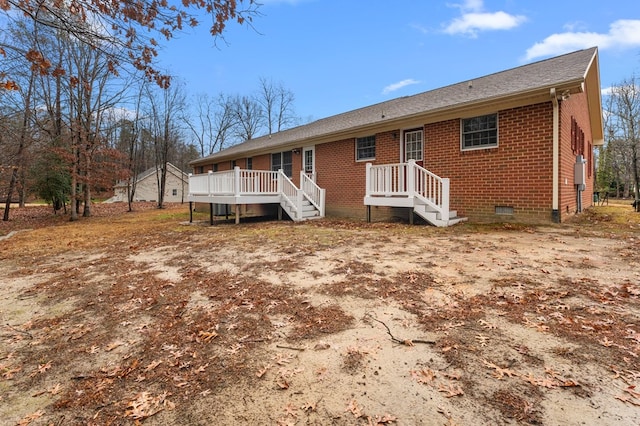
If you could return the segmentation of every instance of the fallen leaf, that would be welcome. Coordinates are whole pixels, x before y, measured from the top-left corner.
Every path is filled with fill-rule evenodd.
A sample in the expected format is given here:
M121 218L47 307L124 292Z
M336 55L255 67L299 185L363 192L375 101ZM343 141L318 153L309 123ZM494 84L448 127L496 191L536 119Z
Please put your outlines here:
M61 390L61 385L62 384L58 383L57 384L47 390L47 392L51 393L53 395L57 395Z
M125 411L125 417L129 417L135 420L142 420L154 415L165 409L173 409L175 405L167 400L168 393L166 392L156 397L152 396L149 392L142 392L137 394L135 399L129 402Z
M438 386L438 391L446 393L445 397L449 398L451 397L464 395L464 393L460 385L449 383L447 385L440 383Z
M436 376L435 372L429 368L425 368L421 370L413 370L410 372L412 377L419 383L424 384L430 384L435 380Z
M482 319L481 319L477 321L480 324L486 329L497 329L497 326L486 321Z
M108 352L109 352L123 345L123 342L119 341L116 341L111 343L104 349Z
M285 410L285 414L286 416L290 416L296 418L298 417L298 416L296 412L298 409L298 408L294 406L292 402L289 402L283 409L284 412Z
M281 377L278 377L280 378L276 380L276 383L281 390L285 390L289 388L289 383L285 378Z
M483 360L483 364L487 367L494 370L493 375L497 379L501 380L505 375L511 378L512 377L516 377L519 375L516 372L507 368L503 368L495 364L485 360Z
M370 417L367 418L369 426L373 426L384 425L394 423L396 423L398 418L389 414L385 414L381 416L377 415L372 418Z
M361 409L358 405L357 401L355 399L351 399L347 407L346 412L349 412L355 416L353 417L359 418L363 416Z
M329 344L324 342L319 342L321 343L317 343L314 347L314 350L318 351L319 350L325 350L330 348L330 346Z
M145 371L151 371L153 370L161 364L164 362L160 360L155 360L157 361L152 361L150 364L145 367Z
M256 372L256 377L261 378L262 378L271 367L271 364L267 364L262 368L257 371L259 372Z
M17 424L17 426L24 426L29 425L32 421L36 420L41 417L45 414L43 410L39 410L35 412L26 416L20 420Z
M482 347L486 346L490 339L486 336L479 334L475 336L475 339L479 342Z
M206 332L201 330L198 334L198 336L206 343L208 343L216 337L218 337L218 333L214 331L210 331Z
M273 358L275 362L279 365L285 365L291 362L295 357L295 356L291 354L287 354L277 353Z

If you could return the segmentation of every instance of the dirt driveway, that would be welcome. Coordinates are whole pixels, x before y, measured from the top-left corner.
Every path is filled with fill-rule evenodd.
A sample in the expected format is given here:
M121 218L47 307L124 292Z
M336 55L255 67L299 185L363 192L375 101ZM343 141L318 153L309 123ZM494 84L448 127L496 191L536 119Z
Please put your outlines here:
M541 227L463 224L449 229L394 224L317 221L309 223L271 222L208 226L186 224L186 208L180 208L92 218L76 223L18 232L0 241L0 423L9 425L90 424L203 425L219 424L344 425L380 424L425 425L535 424L540 425L640 425L640 220L622 208L602 209L584 215L578 223Z

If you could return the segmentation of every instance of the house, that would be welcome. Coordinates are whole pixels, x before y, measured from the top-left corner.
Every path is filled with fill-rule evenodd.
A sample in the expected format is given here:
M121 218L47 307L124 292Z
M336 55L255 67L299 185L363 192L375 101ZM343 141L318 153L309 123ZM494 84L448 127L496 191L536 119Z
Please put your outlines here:
M189 202L220 203L235 206L238 219L243 205L245 214L272 213L275 205L295 220L332 215L382 220L395 216L411 220L415 213L436 226L448 226L464 218L476 221L559 222L591 205L594 182L593 147L603 144L603 125L599 73L598 50L593 47L418 94L399 98L319 120L291 129L250 140L190 163L196 173L190 176Z
M172 164L167 162L167 170L164 197L164 202L184 202L188 193L188 175ZM134 201L145 201L158 202L158 183L160 179L160 170L153 167L136 176L135 184ZM114 187L114 196L111 201L127 202L127 195L128 181L120 181Z

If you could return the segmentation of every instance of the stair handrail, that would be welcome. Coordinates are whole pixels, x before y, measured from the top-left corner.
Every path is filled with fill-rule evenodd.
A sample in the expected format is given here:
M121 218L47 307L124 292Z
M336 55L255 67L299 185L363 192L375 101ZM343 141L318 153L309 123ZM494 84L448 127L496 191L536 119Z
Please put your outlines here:
M302 209L303 191L296 186L284 172L281 168L278 172L279 179L281 183L280 190L282 196L288 203L292 209L295 216L298 218L302 217Z
M300 187L303 191L304 195L308 200L319 212L320 217L325 217L325 189L319 187L312 178L304 171L300 171Z
M408 168L410 169L409 176L413 176L412 180L413 188L413 196L417 198L422 202L437 210L440 214L442 220L449 220L449 211L450 183L449 178L443 178L431 172L425 168L415 163L415 160L412 159L408 161Z

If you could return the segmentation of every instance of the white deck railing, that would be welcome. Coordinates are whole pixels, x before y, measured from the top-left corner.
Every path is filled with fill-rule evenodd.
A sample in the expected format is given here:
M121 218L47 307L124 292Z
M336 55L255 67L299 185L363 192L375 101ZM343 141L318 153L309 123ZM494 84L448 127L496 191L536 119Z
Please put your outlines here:
M320 218L325 216L325 190L317 186L314 181L302 171L300 176L301 188L297 188L293 182L289 179L283 171L243 170L236 166L233 170L218 172L209 171L207 174L189 175L189 195L195 197L279 195L288 203L297 219L303 219L303 200L305 196L309 201L319 212Z
M281 187L282 197L286 200L293 211L293 215L295 215L294 220L302 217L302 211L303 193L302 189L297 188L293 183L286 175L282 170L279 170L279 178Z
M406 163L377 165L366 163L366 197L388 197L399 196L419 199L422 203L427 204L439 211L444 218L449 219L449 205L450 183L448 178L442 178L415 163L415 160L410 160Z
M257 170L241 170L238 166L234 170L218 172L208 172L207 174L189 175L189 194L196 196L233 195L253 195L257 194L276 195L279 193L278 182L278 172Z
M321 217L325 217L325 189L319 187L315 182L315 174L311 176L301 170L300 175L300 186L302 190L307 196L310 202L317 208L319 212Z

